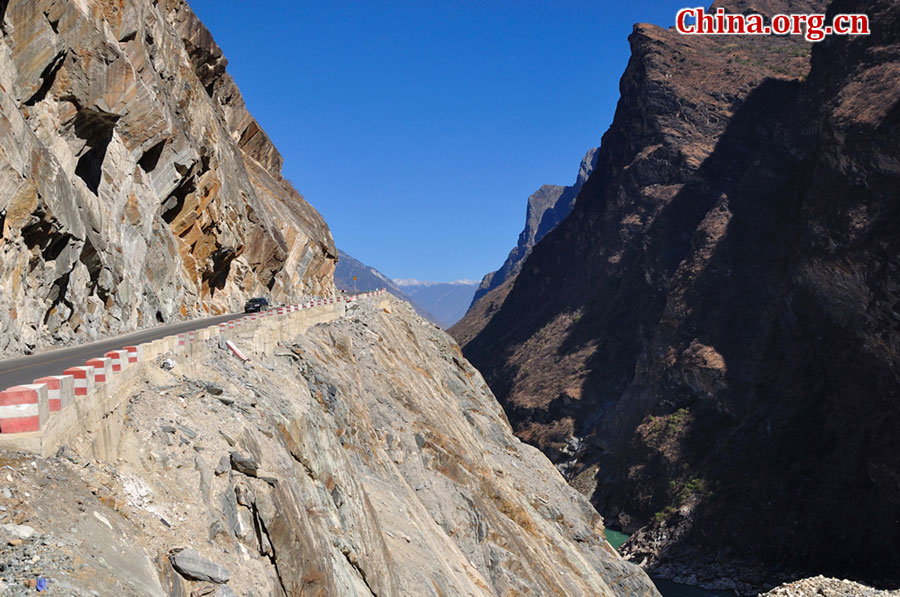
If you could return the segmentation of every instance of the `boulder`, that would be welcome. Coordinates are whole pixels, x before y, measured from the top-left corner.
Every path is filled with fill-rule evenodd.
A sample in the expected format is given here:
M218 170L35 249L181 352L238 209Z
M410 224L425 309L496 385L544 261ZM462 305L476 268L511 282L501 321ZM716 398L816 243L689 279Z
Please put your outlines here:
M225 567L203 557L196 551L192 549L182 549L170 555L170 560L175 570L185 578L192 580L203 581L207 581L220 584L228 582L230 577L230 573Z

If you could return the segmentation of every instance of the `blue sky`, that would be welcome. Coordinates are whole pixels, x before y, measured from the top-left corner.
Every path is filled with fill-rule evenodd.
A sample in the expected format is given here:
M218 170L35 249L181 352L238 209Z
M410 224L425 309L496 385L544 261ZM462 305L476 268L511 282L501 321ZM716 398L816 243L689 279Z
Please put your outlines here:
M392 277L438 280L476 279L501 265L523 226L527 197L542 184L572 184L583 152L596 145L611 122L618 96L618 82L629 56L627 38L635 21L670 26L683 2L654 2L408 1L312 2L308 1L188 0L229 58L228 70L241 89L249 107L285 158L285 175L324 216L339 248Z

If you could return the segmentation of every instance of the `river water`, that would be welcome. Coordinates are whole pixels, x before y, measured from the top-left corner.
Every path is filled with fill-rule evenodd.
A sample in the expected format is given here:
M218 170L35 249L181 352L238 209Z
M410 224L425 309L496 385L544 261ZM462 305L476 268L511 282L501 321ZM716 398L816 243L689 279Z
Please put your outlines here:
M666 580L651 578L663 597L734 597L736 593L729 591L714 591L692 586L675 583ZM605 529L605 535L607 540L613 548L618 551L622 544L627 540L629 536L623 533L609 529Z

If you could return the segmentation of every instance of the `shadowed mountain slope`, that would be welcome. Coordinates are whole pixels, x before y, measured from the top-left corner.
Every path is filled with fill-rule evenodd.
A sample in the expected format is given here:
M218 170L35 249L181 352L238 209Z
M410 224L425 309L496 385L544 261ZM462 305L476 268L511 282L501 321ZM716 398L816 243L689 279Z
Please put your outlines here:
M539 446L565 469L574 485L591 496L600 511L637 534L625 548L664 574L686 567L712 575L728 573L726 563L747 562L743 575L752 582L774 579L791 568L881 580L895 577L900 553L900 452L893 429L900 423L898 366L900 285L897 241L900 115L900 7L896 3L836 1L827 12L869 14L872 35L829 38L813 47L793 37L687 37L649 25L637 25L631 37L632 57L620 83L621 95L614 122L603 138L595 170L582 189L571 215L535 247L512 286L503 289L482 328L457 334L467 356L483 371L520 436ZM773 2L725 4L731 8L787 12L822 11L819 3Z

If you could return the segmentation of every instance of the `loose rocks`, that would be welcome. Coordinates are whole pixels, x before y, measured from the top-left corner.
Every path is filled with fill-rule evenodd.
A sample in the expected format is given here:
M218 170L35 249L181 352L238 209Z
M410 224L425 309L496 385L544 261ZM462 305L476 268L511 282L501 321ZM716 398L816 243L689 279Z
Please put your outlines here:
M184 577L193 580L214 582L219 584L226 583L230 577L229 571L224 567L210 560L204 558L196 551L192 549L184 549L171 555L170 560L175 570Z
M253 457L239 452L232 452L230 455L231 466L235 470L249 476L256 476L259 465Z

